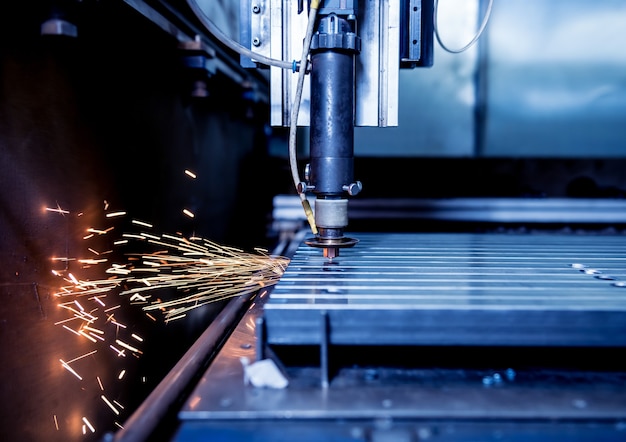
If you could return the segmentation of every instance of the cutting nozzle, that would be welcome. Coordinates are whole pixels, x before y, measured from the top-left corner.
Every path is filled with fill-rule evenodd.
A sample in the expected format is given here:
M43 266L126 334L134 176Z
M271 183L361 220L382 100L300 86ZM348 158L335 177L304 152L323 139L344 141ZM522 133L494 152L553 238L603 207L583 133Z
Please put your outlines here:
M337 257L341 248L347 248L352 247L358 243L358 239L341 236L342 237L327 237L317 236L314 238L310 238L304 241L309 246L323 249L324 257L331 260Z

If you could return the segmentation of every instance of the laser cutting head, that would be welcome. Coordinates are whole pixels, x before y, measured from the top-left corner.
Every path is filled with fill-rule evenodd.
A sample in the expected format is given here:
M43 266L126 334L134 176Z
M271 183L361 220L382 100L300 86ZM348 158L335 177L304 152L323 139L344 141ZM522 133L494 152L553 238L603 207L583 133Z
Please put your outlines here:
M348 224L348 196L355 195L361 190L361 182L355 182L353 177L355 106L355 58L361 50L361 40L356 34L356 2L344 2L331 9L322 9L311 41L310 52L311 68L310 77L310 161L307 176L308 186L315 195L315 220L318 230L317 236L305 243L324 249L324 256L330 259L337 257L341 248L354 246L358 241L344 236L344 230Z
M315 223L311 221L310 207L306 215L316 236L307 240L305 244L323 249L324 256L331 259L339 255L341 248L351 247L358 243L357 239L345 237L344 231L348 225L348 198L360 193L362 186L353 176L354 126L397 126L399 68L432 65L430 54L420 52L425 46L423 37L433 32L430 26L418 26L427 17L432 16L432 0L417 2L365 2L357 0L312 0L308 2L294 1L271 1L271 9L258 2L249 17L250 23L246 36L253 51L261 55L300 61L299 75L276 66L271 66L271 125L276 126L310 125L310 161L304 182L300 182L293 158L295 151L290 142L290 161L295 183L307 212L306 193L315 194ZM307 76L310 88L302 88L302 79ZM309 57L310 63L303 63Z

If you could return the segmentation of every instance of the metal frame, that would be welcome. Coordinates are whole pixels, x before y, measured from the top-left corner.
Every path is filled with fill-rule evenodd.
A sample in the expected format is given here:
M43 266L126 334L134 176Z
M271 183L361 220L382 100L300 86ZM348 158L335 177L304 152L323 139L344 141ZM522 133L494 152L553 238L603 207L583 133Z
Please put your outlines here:
M307 441L320 440L403 441L416 440L466 441L475 440L521 440L542 441L573 437L578 441L621 440L625 434L626 404L625 373L609 355L603 367L584 367L598 362L589 350L577 349L576 366L567 368L532 366L533 361L516 359L527 366L507 366L512 361L501 347L484 346L482 351L448 346L439 347L449 361L457 361L455 366L437 366L432 352L421 346L412 351L403 346L386 348L404 353L368 366L356 361L335 367L331 377L327 371L333 360L317 365L287 361L282 356L297 353L296 347L265 346L257 340L265 335L254 333L272 308L273 298L280 295L280 284L290 285L289 274L271 293L258 299L244 317L179 413L180 426L174 440L180 442L206 437L216 440L241 440L278 441L298 439ZM255 388L245 384L242 356L252 361L259 358L273 358L290 380L287 389ZM328 337L327 344L341 357L348 352L347 347L332 345L333 323L326 313L332 309L321 309L316 334ZM561 270L580 280L583 289L587 284L610 285L611 281L597 279L590 267L567 266ZM570 249L560 253L566 261L572 260L580 243L575 240ZM300 248L290 266L293 272L302 273ZM602 245L594 259L607 262L611 254ZM508 355L538 353L537 348L527 347L526 351L513 348ZM501 235L502 238L516 237L520 246L527 244L527 235ZM623 250L624 237L618 237L616 249ZM479 245L485 236L477 235L474 241ZM577 258L584 261L592 255L584 253ZM476 259L482 259L479 250L474 250ZM304 354L310 356L311 350L303 347ZM529 265L534 264L534 255L528 258ZM549 349L547 354L559 352Z
M215 66L216 70L238 84L255 85L256 101L269 102L269 85L267 79L255 69L247 69L242 66L238 57L234 57L225 52L219 44L205 31L199 28L182 13L164 1L157 1L158 8L152 6L145 1L139 0L124 0L124 2L164 31L172 36L183 46L187 44L197 42L199 38L201 44Z
M398 126L398 98L400 35L400 0L382 0L378 2L363 2L358 12L358 35L368 35L367 44L363 44L357 60L355 72L356 82L356 105L355 126ZM248 0L242 8L243 23L251 29L250 41L258 43L250 45L252 50L276 59L287 60L300 60L307 18L305 13L298 14L298 2L278 0ZM289 126L293 94L296 88L297 76L286 70L271 66L270 71L271 92L271 125L276 126ZM306 126L310 125L310 114L309 110L310 90L307 79L303 92L297 125ZM254 6L256 12L251 11Z

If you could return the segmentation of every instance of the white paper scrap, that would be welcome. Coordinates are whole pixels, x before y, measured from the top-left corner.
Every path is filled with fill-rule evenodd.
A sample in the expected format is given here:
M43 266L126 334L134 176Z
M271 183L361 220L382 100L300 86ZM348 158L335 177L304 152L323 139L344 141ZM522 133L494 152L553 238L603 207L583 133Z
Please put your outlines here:
M241 360L244 371L244 383L248 384L249 383L256 387L265 387L279 389L285 389L288 385L288 381L272 359L267 359L261 360L250 364L248 358L242 358Z

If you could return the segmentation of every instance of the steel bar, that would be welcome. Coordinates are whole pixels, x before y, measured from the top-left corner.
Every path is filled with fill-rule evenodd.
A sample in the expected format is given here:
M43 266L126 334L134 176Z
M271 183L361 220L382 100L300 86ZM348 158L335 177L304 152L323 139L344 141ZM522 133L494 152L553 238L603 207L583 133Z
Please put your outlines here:
M626 200L621 199L551 198L482 198L410 199L406 198L394 199L377 199L357 198L349 200L350 219L396 219L433 220L467 222L512 223L523 223L529 225L545 223L626 224ZM277 221L290 221L302 219L302 207L297 196L279 195L274 198L273 218Z

